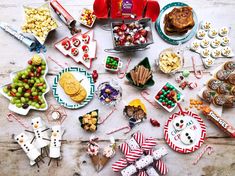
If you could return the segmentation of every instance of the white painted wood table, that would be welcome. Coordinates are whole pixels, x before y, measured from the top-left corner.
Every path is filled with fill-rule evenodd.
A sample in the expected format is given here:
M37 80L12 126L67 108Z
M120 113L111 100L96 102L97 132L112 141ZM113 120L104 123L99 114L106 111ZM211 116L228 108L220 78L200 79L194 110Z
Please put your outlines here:
M96 173L89 158L86 154L86 143L91 135L83 131L78 121L78 116L94 109L99 108L101 116L105 116L111 110L99 103L95 97L85 108L77 110L67 110L68 116L63 125L67 132L64 137L67 141L62 147L62 152L63 158L57 168L56 163L52 163L49 167L47 166L48 158L45 158L45 164L40 163L40 168L30 166L25 154L21 151L12 152L8 150L19 147L13 140L12 135L20 133L23 129L17 122L10 122L5 118L8 112L8 100L1 96L0 102L0 176L15 176L38 175L63 176L75 175L90 176L101 175L105 176L120 175L117 173L113 173L111 169L111 164L121 156L119 151L113 160L99 173ZM108 143L109 136L104 134L111 129L127 124L122 112L124 105L134 98L139 98L145 103L149 117L156 118L162 125L158 128L154 127L147 121L134 128L132 132L139 130L143 132L146 136L152 136L158 139L158 145L167 147L169 153L164 159L169 169L168 176L197 176L201 175L210 176L231 176L235 175L235 141L227 136L213 124L204 118L207 128L207 139L204 145L209 144L213 146L215 151L211 156L206 155L195 167L192 163L201 150L191 154L179 154L170 149L165 142L163 134L163 127L170 114L162 109L155 109L140 96L140 91L130 86L125 79L119 79L119 82L123 89L123 100L117 105L118 110L102 125L98 127L98 131L95 133L101 140L101 145ZM235 33L235 12L234 14L235 1L231 0L185 0L184 2L190 4L197 13L199 20L208 20L216 24L216 27L228 26L232 27L231 35L231 39L234 39ZM0 85L6 83L10 80L9 75L10 72L23 68L27 61L33 54L23 45L1 30L0 31ZM168 80L174 83L174 77L167 76L159 72L156 68L154 61L162 50L171 46L163 41L157 34L153 28L154 42L146 51L118 55L123 59L125 64L130 56L132 59L129 69L136 65L140 60L147 56L150 59L154 74L155 85L149 89L151 100L157 90ZM108 53L103 52L105 48L112 48L111 32L102 30L100 26L106 22L96 22L94 27L95 37L98 43L97 54L97 59L93 63L92 69L98 70L99 74L99 78L96 86L101 82L116 78L116 76L104 71L102 61ZM45 2L41 0L0 0L0 20L19 28L22 24L24 19L23 8L23 4L30 4L39 5ZM70 59L66 58L53 47L54 43L66 36L70 35L68 30L63 23L62 26L49 36L46 45L48 50L45 56L50 56L60 62L68 62L70 66L79 66ZM61 0L61 3L77 20L80 9L84 7L92 8L93 0L88 0L84 1L76 0L71 1ZM198 92L209 76L209 70L206 70L202 79L198 80L191 74L190 77L192 81L197 81L199 87L193 90L184 90L185 100L182 104L186 108L189 104L189 98L196 98ZM185 51L185 69L192 70L191 56L196 56L198 68L203 68L201 61L198 55L189 51ZM51 87L55 74L61 70L56 64L48 60L49 66L49 72L47 79ZM223 117L235 126L234 109L228 109L223 112ZM23 119L29 124L32 117L39 116L46 120L45 112L32 111ZM119 142L129 138L131 134L125 135L121 132L114 134L114 136ZM49 104L57 104L50 90L46 97ZM161 8L172 0L160 0ZM218 59L213 68L224 62L226 59ZM232 48L235 49L235 41L232 41ZM83 33L88 29L81 26Z

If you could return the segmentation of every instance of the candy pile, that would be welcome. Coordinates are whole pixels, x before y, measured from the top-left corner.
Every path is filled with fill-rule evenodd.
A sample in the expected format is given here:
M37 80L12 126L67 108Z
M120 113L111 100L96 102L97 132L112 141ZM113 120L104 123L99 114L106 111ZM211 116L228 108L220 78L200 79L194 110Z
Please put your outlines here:
M187 107L184 109L187 110L190 108L194 108L198 110L199 111L202 109L203 105L203 101L191 98L190 101L190 103L189 108Z
M22 31L26 33L33 33L39 41L40 43L44 43L49 32L57 28L58 26L58 25L55 20L51 16L49 7L44 5L38 8L25 7L25 15L26 21L24 25L22 27Z
M97 93L98 98L100 101L101 102L106 105L114 105L120 100L122 95L121 89L120 87L116 87L114 88L109 82L105 82L99 85L96 93Z
M120 63L120 59L117 57L108 56L105 63L105 68L110 71L117 71Z
M116 46L133 46L147 43L147 41L148 33L150 32L150 28L149 26L145 26L137 21L129 24L127 24L123 23L114 25L113 30L114 41Z
M167 83L157 94L155 97L156 102L158 103L167 110L170 111L172 110L176 107L176 103L180 101L182 99L182 95L174 86L169 83Z
M26 109L30 106L32 106L38 109L42 109L46 107L45 99L41 96L46 92L47 86L43 77L45 73L46 66L46 62L38 55L34 55L31 60L28 61L28 67L24 70L18 72L14 78L12 83L6 86L3 90L8 96L12 97L10 101L12 105L13 104L17 106L15 107Z
M81 13L79 20L80 23L86 26L91 28L93 25L96 19L96 17L93 12L92 10L84 8Z
M148 80L152 77L152 72L151 70L147 68L142 65L135 67L134 69L130 71L130 73L132 80L134 84L135 85L139 86L140 85L145 85Z
M81 126L84 130L88 131L93 132L97 130L98 116L98 110L93 110L95 111L92 111L88 113L87 113L84 115L79 117L79 121L81 122Z

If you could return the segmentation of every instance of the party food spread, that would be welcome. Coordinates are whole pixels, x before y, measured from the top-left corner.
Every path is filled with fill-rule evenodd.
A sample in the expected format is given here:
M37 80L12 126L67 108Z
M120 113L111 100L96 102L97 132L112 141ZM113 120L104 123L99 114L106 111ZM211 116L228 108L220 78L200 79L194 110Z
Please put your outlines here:
M73 74L67 72L62 74L60 79L59 82L60 86L63 88L65 93L74 101L78 103L81 103L85 98L86 100L87 93L86 89L82 86L78 80L73 76Z
M40 43L44 43L46 39L49 32L57 28L58 26L57 22L53 19L50 13L50 10L47 4L42 6L38 8L26 7L24 7L26 23L22 26L22 31L26 33L31 33L39 39Z
M84 115L79 117L79 121L81 122L81 126L84 130L88 131L93 132L97 130L98 118L98 110L93 110L95 111L92 111L88 113L87 113Z
M193 28L195 23L194 22L192 8L188 6L184 6L186 7L175 8L169 13L165 15L164 21L165 27L164 25L164 30L167 35L182 35L188 32L188 30L192 29Z
M28 61L28 65L25 69L18 72L13 73L14 77L12 83L7 85L3 87L3 91L5 95L7 95L10 99L10 103L14 105L18 108L28 109L28 108L32 107L39 110L47 108L47 104L43 96L48 90L47 84L45 81L46 66L47 67L45 60L40 56L36 54Z

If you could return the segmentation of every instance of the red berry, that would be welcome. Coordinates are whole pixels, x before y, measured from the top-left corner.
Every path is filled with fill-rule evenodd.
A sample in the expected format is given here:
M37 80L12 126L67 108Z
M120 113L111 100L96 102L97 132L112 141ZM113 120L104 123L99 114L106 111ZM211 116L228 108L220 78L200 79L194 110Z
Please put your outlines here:
M160 97L158 96L154 97L158 100Z
M32 60L29 60L28 63L30 66L32 64Z

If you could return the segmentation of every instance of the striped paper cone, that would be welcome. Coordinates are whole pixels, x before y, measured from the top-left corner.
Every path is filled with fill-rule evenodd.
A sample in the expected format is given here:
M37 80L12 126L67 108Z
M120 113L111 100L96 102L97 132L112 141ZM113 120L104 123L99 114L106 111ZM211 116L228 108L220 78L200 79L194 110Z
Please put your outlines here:
M122 158L120 159L113 164L112 165L112 170L115 172L119 172L126 167L127 167L128 164L126 159Z

